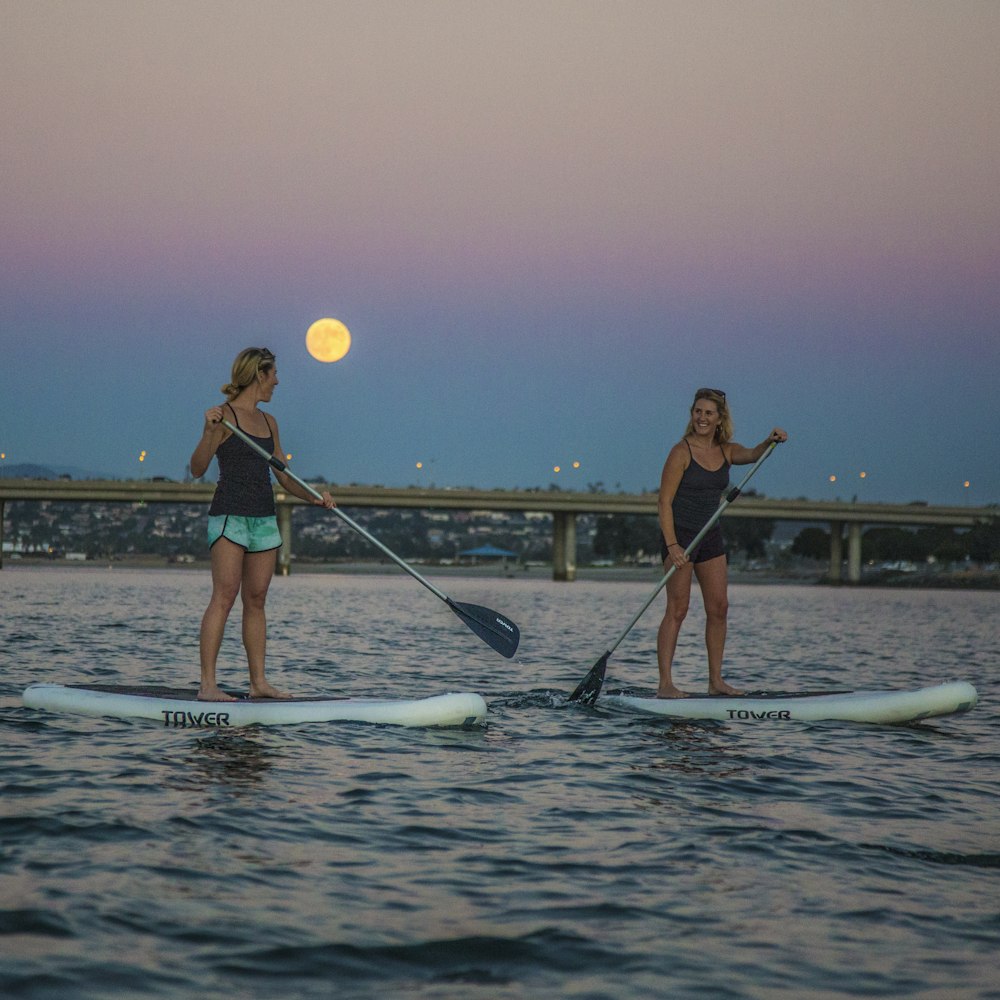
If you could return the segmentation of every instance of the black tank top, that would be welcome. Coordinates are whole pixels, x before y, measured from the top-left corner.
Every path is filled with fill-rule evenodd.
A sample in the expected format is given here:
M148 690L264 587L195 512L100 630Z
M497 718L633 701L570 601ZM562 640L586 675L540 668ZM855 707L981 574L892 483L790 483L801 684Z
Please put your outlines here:
M274 516L275 506L269 466L265 460L236 435L232 434L219 447L216 453L219 469L219 478L209 512L210 516L221 515L232 515L252 517ZM265 437L249 436L271 455L274 448L273 433ZM240 423L233 407L229 406L237 428Z
M689 443L685 440L692 459L684 472L673 501L672 508L675 525L690 530L700 530L715 513L729 484L730 462L724 457L723 465L716 471L705 470L694 458Z

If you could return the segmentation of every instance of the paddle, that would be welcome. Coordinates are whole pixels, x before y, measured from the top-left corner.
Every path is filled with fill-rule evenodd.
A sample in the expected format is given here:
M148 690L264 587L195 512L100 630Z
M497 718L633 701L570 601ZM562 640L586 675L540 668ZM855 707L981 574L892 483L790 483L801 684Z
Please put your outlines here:
M593 704L601 690L609 657L630 631L674 573L676 566L672 565L639 611L611 646L598 660L570 696L569 701L578 701L584 704ZM772 441L764 453L751 468L738 485L729 490L717 509L685 550L685 555L689 556L698 544L719 519L724 511L740 494L744 486L773 451L778 442Z
M337 507L331 511L385 554L404 570L441 600L480 638L503 656L509 658L515 654L519 641L519 629L510 619L486 607L454 601L422 576L406 562ZM322 500L321 494L291 471L282 461L262 448L238 427L223 418L222 423L267 461L273 468L286 474L313 496Z

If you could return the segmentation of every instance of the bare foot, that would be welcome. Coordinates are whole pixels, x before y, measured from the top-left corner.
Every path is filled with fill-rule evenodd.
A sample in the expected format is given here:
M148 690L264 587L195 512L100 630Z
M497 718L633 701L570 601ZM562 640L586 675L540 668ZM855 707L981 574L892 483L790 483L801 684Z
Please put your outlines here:
M715 685L710 684L708 690L709 695L740 696L746 693L744 691L737 689L723 681Z
M230 695L217 686L208 688L200 688L196 699L201 701L224 702L232 702L238 700L234 696Z
M292 697L290 694L275 688L266 681L262 684L258 685L251 685L249 694L250 698L287 699Z
M690 696L673 685L669 685L671 686L660 688L657 692L656 698L667 699L671 699L686 698Z

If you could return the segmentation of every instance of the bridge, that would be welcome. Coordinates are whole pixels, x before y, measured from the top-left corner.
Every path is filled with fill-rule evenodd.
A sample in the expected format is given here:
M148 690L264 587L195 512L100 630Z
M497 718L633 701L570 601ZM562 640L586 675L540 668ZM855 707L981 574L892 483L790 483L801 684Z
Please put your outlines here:
M584 493L542 490L497 490L401 488L315 484L331 491L340 507L401 508L539 512L553 515L553 579L570 581L576 578L576 517L581 514L613 515L618 514L657 515L656 493L630 494ZM861 580L861 540L863 527L877 525L969 527L1000 516L996 507L880 504L836 501L784 500L743 495L724 512L723 518L752 518L829 524L831 537L829 580L842 580L846 527L847 581L855 583ZM142 503L210 503L215 483L182 483L152 480L45 480L0 478L0 564L2 568L3 512L7 501L56 501ZM283 542L278 559L279 573L290 573L293 547L292 512L302 502L275 486L276 509Z

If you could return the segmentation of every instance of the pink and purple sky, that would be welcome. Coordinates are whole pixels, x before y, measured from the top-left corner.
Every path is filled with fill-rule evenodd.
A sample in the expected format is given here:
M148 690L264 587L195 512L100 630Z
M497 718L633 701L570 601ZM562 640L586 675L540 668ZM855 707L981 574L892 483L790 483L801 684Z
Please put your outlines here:
M0 164L0 341L0 449L7 463L66 465L121 477L163 475L179 479L238 349L261 344L277 352L281 383L271 405L298 474L341 482L502 487L653 489L698 385L727 390L740 442L757 443L778 423L792 435L753 483L766 496L986 504L1000 501L1000 334L1000 5L993 0L615 0L0 0ZM304 332L320 316L336 316L352 329L352 351L330 366L308 357Z

